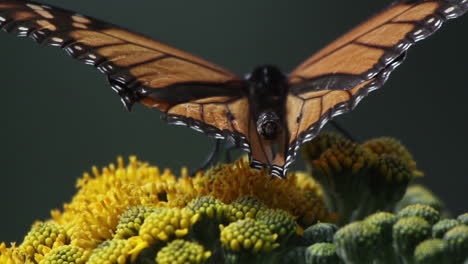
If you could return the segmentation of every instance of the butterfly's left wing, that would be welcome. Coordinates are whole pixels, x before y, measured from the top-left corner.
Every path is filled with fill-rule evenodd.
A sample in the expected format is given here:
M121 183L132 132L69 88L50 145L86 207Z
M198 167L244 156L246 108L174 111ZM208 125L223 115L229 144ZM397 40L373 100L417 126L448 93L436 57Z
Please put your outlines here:
M29 37L41 44L59 47L75 59L95 67L106 75L112 87L121 97L126 107L130 108L133 103L138 102L150 107L156 107L164 113L162 118L172 124L184 125L218 138L231 137L245 150L249 151L248 130L248 104L245 94L245 81L241 80L235 75L207 61L144 36L103 21L56 7L45 5L31 1L17 0L0 0L0 29L18 36Z
M294 160L300 145L314 138L321 128L334 116L350 111L370 92L382 86L386 81L390 74L404 59L406 50L415 43L433 34L447 20L463 15L468 9L468 0L400 0L370 19L328 45L303 63L290 73L290 93L287 99L287 114L289 137L289 145L286 156L285 167L286 169Z

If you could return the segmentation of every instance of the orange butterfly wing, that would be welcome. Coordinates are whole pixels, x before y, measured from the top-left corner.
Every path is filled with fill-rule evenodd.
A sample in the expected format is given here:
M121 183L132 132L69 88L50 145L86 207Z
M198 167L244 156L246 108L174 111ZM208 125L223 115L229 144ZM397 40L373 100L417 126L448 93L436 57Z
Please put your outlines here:
M289 82L291 86L287 102L287 123L289 134L289 146L287 151L285 163L285 169L294 161L300 145L314 138L319 131L332 117L352 110L369 92L379 88L385 83L390 74L404 59L406 50L415 43L433 34L447 20L463 15L468 9L468 0L449 1L435 0L404 0L399 1L328 45L307 60L290 73Z
M166 114L162 118L173 124L188 126L218 138L230 136L245 150L249 150L248 135L248 121L243 121L248 114L248 103L245 97L245 83L235 75L209 62L141 35L126 30L105 22L56 7L52 7L29 1L13 0L0 0L0 28L18 36L27 36L39 43L60 47L75 59L94 66L100 71L106 74L112 87L122 98L123 103L129 109L135 101L150 107L156 107Z

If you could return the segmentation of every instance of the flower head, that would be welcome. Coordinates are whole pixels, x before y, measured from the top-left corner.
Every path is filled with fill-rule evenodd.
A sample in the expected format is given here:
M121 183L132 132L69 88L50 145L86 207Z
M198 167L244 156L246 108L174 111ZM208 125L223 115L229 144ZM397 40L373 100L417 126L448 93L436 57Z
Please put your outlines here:
M411 171L413 177L418 177L423 176L423 173L417 169L416 164L413 157L409 152L406 147L402 145L400 141L394 138L388 137L382 137L373 139L363 142L362 146L366 148L379 155L388 155L397 158L403 162L408 166Z
M221 241L223 245L227 250L235 252L244 251L254 253L271 251L279 246L279 244L275 242L278 236L277 234L272 234L267 225L263 222L254 220L250 218L237 221L232 223L225 227L226 226L221 225Z
M105 264L109 263L111 264L124 263L132 259L132 251L136 245L131 240L117 239L106 241L102 243L92 251L88 261L85 263L90 264ZM135 258L133 255L133 261Z
M336 248L334 244L330 243L317 243L310 246L306 249L305 257L306 255L306 263L312 263L331 264L340 263L340 260L336 252Z
M430 237L431 231L431 225L427 221L420 217L416 216L402 218L397 221L393 228L393 239L394 245L399 255L411 263L413 258L413 254L414 250L419 243Z
M53 248L59 247L68 243L68 239L65 228L55 223L51 222L39 222L34 224L32 228L26 236L23 242L20 246L21 250L25 252L30 259L34 259L36 254L42 255L43 256L47 253Z
M178 239L171 242L166 246L161 249L157 254L156 261L159 264L199 264L203 263L208 260L211 256L211 252L205 250L203 246L197 243Z
M439 239L429 239L420 243L416 248L414 254L414 259L417 264L434 264L447 263L447 244L443 240Z
M7 247L6 243L0 243L0 263L5 264L34 264L35 262L29 258L27 256L26 252L25 252L17 247L13 242L11 246L12 247Z
M377 212L365 218L364 221L371 224L375 225L381 229L381 234L385 236L385 239L391 240L392 234L392 229L393 225L397 222L398 218L397 216L391 213L385 212Z
M326 242L327 243L332 243L333 241L333 237L338 228L336 225L329 223L317 223L307 228L304 232L303 236L310 244Z
M91 252L90 250L86 250L82 248L76 246L70 245L66 245L54 249L49 252L38 264L55 264L59 263L76 264L85 264L88 259Z
M359 221L347 225L337 231L334 236L334 243L336 246L336 250L341 259L351 263L371 263L377 256L380 232L377 226L364 222Z
M141 226L146 218L152 213L156 212L161 209L156 207L146 206L134 206L129 208L121 215L116 229L114 238L120 239L124 239L132 237L138 235Z
M452 219L445 219L438 221L432 228L432 236L435 238L443 238L446 232L459 225L461 224L456 220Z
M415 205L410 205L404 208L398 212L398 217L401 218L407 217L416 216L420 217L426 220L430 224L432 225L436 223L440 218L440 214L438 211L431 207L426 205L420 204L413 204Z
M455 227L449 231L444 235L444 241L446 241L448 249L448 253L452 262L450 263L461 263L467 259L468 259L468 226L464 225L459 226Z
M457 217L457 221L461 224L467 225L468 227L468 213L463 213L465 214L462 214Z
M442 201L429 190L423 186L418 184L415 184L408 187L405 194L401 200L397 204L395 211L399 211L409 205L418 204L422 204L427 205L435 209L440 212L444 209L444 205Z
M393 225L397 222L398 218L397 216L391 213L385 212L378 212L368 216L364 220L364 222L371 224L379 228L379 235L378 244L379 250L377 258L377 263L383 263L387 262L392 263L396 263L398 262L394 252L393 245L393 237L392 235Z
M229 221L232 222L248 218L256 219L255 218L268 208L264 203L257 199L253 197L249 196L245 196L236 200L229 204L226 211L226 215Z
M219 221L223 221L225 212L227 206L216 198L209 196L201 196L196 198L189 202L187 208L198 214L203 218L213 218Z
M319 158L322 153L333 146L345 144L351 142L339 133L327 132L322 132L317 135L314 139L312 144L308 144L307 147L302 149L302 154L306 160L315 160Z
M146 242L151 245L159 241L162 242L166 242L174 238L180 238L186 236L189 232L190 227L198 221L200 217L200 214L195 214L190 210L186 208L181 209L177 208L161 208L147 216L139 231L139 236Z
M297 228L297 224L294 218L287 212L280 209L267 209L260 213L256 220L265 223L272 234L278 234L278 242L284 243L291 236L296 233Z

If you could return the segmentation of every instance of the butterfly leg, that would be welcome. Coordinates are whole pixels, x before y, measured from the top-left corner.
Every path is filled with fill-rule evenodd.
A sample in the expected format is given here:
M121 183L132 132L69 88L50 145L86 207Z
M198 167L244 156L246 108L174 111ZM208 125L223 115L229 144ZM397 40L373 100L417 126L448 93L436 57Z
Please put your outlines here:
M207 158L198 168L191 173L191 176L195 176L197 172L206 170L208 167L214 164L216 164L219 158L220 154L222 139L216 139L214 146Z
M232 151L236 150L237 148L237 147L234 142L228 141L227 142L225 146L225 162L227 163L231 163L232 161Z
M329 121L332 126L345 137L351 141L355 142L355 140L353 136L345 129L337 122L337 121L331 120Z

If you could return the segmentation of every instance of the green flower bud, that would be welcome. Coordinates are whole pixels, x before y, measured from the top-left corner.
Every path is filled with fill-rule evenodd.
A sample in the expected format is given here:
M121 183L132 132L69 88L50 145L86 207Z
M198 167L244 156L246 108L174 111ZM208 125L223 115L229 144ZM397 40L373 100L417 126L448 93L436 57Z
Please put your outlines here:
M417 204L422 204L427 205L435 209L440 212L444 209L444 205L442 201L437 197L428 189L421 185L416 184L408 187L405 194L402 199L397 205L395 210L396 212L410 205Z
M215 198L211 196L201 196L194 199L188 203L187 208L195 214L200 215L200 219L197 223L192 226L192 232L195 239L199 242L204 245L206 249L214 250L217 245L219 245L219 240L220 234L219 225L227 222L225 215L226 209L229 207L223 203ZM211 232L207 232L208 229Z
M69 240L67 236L66 231L63 227L57 224L50 222L40 222L42 223L35 224L26 236L23 242L19 248L27 254L29 258L34 259L35 254L45 255L46 252L52 248L67 244Z
M443 240L439 239L428 239L419 244L416 248L414 254L414 259L417 264L438 264L447 263L447 244Z
M337 264L342 263L337 254L335 245L330 243L317 243L308 247L306 250L306 264Z
M465 214L462 214L457 217L457 221L461 224L467 225L468 227L468 213L463 213Z
M264 211L257 217L257 221L261 221L266 224L268 228L272 234L278 234L278 243L283 243L289 239L292 235L296 233L297 227L296 221L293 216L292 216L287 212L280 209L269 209Z
M184 208L185 209L173 208L163 208L154 212L147 216L143 224L140 229L139 234L142 240L146 241L147 243L151 245L159 241L166 242L174 238L180 238L186 236L189 232L190 227L198 221L201 216L198 214L194 214L191 210Z
M347 263L370 263L378 257L379 243L379 229L377 226L364 222L359 221L346 225L337 231L334 236L334 242L338 256Z
M196 213L200 214L201 218L205 218L216 219L221 222L224 217L224 212L226 208L226 205L217 199L211 196L201 196L192 200L186 207Z
M246 251L254 253L261 252L268 252L273 250L280 245L276 242L278 235L271 233L268 227L264 222L258 221L248 218L249 219L240 220L232 223L225 227L221 224L221 241L226 249L230 251L237 252Z
M457 226L461 224L456 220L452 219L443 219L436 223L432 228L432 236L435 238L443 238L446 232Z
M329 223L318 223L316 224L311 226L307 228L304 232L303 236L307 241L309 244L322 243L322 242L331 243L333 242L333 237L338 228L336 225Z
M234 264L261 263L271 263L278 257L272 251L280 246L280 244L276 242L278 235L276 234L272 234L265 223L261 221L257 221L248 217L247 219L237 221L231 223L227 226L220 225L222 246L224 250L224 256L226 260L226 263Z
M451 263L461 263L468 258L468 226L464 225L459 226L455 227L449 231L444 235L444 240L446 241L448 248L448 253L450 257Z
M283 256L280 262L278 263L291 264L305 264L306 257L305 256L306 247L296 247L291 250L287 251Z
M431 207L423 204L413 204L415 205L410 205L406 207L399 212L397 214L399 218L403 218L407 217L416 216L420 217L426 220L429 224L434 225L440 219L440 215L438 211Z
M402 256L406 263L412 263L413 259L413 254L414 250L419 243L430 237L431 233L431 227L429 223L421 217L416 216L412 216L399 219L393 227L393 240L394 246L400 256Z
M114 240L109 240L102 243L92 251L88 261L87 260L86 264L117 264L124 263L132 258L132 250L136 247L132 242L128 240L118 239L112 239Z
M203 247L197 243L178 239L171 242L166 246L161 249L157 254L156 261L159 264L198 264L205 263L211 256L211 251L205 251Z
M322 153L331 147L338 144L342 144L349 141L340 134L332 132L320 132L314 139L308 143L306 143L302 149L302 153L305 160L310 161L318 159Z
M394 224L398 221L398 217L395 215L391 213L385 212L379 212L371 215L370 215L363 220L366 222L375 225L380 228L380 232L383 236L383 240L387 241L391 241L392 239L392 229Z
M57 264L61 263L66 264L85 264L88 259L91 252L76 246L68 245L64 245L66 246L61 246L54 249L47 253L43 259L38 264Z
M119 222L117 226L114 238L119 239L124 239L132 237L138 235L140 228L144 221L146 217L160 209L160 208L144 206L135 206L130 208L120 216Z
M338 225L361 219L372 210L367 207L368 203L373 197L369 187L370 170L375 159L375 155L366 149L348 141L346 141L333 145L322 153L318 159L312 161L312 174L317 181L321 184L328 211L337 213L340 217L337 223Z
M393 246L393 236L392 232L393 226L398 220L398 218L396 215L386 212L379 212L371 215L365 218L363 221L376 226L379 228L380 237L379 235L379 249L378 259L375 263L384 263L388 264L393 263L399 263L394 251Z
M230 222L234 222L238 220L249 218L255 219L264 211L269 208L259 200L253 197L249 196L245 196L232 202L232 203L228 205L226 213L227 218Z
M386 211L393 211L397 202L401 200L404 195L408 185L414 177L408 165L398 157L386 154L384 154L377 157L370 171L371 177L369 177L369 189L372 195L366 203L370 203L374 205L365 213L371 213L379 210Z
M390 155L395 157L399 159L405 163L411 169L412 175L417 177L423 175L423 173L416 169L416 163L413 157L406 148L406 147L402 145L400 141L394 138L388 137L381 137L379 138L372 139L362 144L362 146L367 148L376 154L381 155Z

